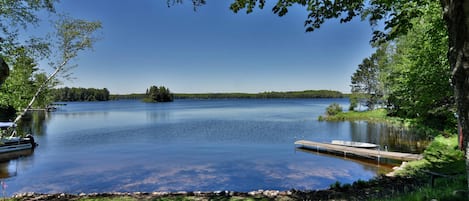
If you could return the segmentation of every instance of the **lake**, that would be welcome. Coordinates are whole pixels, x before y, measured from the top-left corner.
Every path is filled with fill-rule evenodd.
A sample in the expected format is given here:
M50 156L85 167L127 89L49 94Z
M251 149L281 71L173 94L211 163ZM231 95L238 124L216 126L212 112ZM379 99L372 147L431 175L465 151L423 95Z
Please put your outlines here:
M359 179L366 180L384 172L390 171L389 166L353 161L338 157L295 150L294 141L300 139L328 142L335 139L360 141L375 143L394 151L419 152L423 149L425 144L416 136L402 129L364 122L317 122L318 116L323 114L327 106L334 102L341 104L344 109L348 108L348 99L228 99L226 100L177 100L171 103L145 103L135 100L128 100L104 102L73 102L59 108L56 112L35 114L27 126L34 134L39 146L27 156L0 162L0 176L7 185L4 189L5 194L10 195L20 192L36 192L47 193L64 192L68 193L95 192L211 191L224 190L235 191L309 189L323 189L338 181L342 183L351 183Z

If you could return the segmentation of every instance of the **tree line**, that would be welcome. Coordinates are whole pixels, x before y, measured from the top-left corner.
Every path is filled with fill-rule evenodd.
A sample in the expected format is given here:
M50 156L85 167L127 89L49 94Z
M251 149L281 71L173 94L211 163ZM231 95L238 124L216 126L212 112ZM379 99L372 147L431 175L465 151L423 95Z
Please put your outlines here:
M279 98L345 98L349 96L338 91L328 90L306 90L304 91L295 91L279 92L271 91L273 92L250 93L174 93L173 96L174 99L256 99ZM143 94L134 93L134 94L116 95L112 95L109 97L113 100L122 99L143 99L147 97L148 93Z
M378 107L383 107L387 109L388 115L415 119L424 124L441 130L448 129L455 130L457 124L455 115L456 107L453 94L454 90L450 81L451 71L446 54L448 46L448 37L439 2L431 2L428 7L419 8L422 16L411 21L412 28L405 35L401 35L391 42L383 43L376 46L376 52L369 57L365 58L351 77L351 86L352 90L351 101L351 110L362 104L370 109Z
M256 93L183 93L175 94L175 98L180 99L256 99L279 98L343 98L346 96L340 92L336 91L328 90L307 90L303 91L298 91L276 92L276 91Z
M65 87L64 88L52 89L51 92L54 101L59 101L63 102L72 101L106 101L110 100L110 93L108 89L106 88L101 89L91 88L79 88L71 87L73 88Z

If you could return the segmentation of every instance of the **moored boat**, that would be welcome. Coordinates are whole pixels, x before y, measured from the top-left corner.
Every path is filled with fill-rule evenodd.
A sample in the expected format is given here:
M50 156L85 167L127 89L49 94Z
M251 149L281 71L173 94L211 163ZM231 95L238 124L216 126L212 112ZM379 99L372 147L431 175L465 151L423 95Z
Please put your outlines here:
M350 141L337 140L333 140L332 139L331 144L336 145L352 147L361 148L365 148L370 149L379 147L379 145L375 144L362 142Z
M12 122L0 122L0 130L1 134L0 143L0 153L3 153L17 151L31 149L35 148L37 145L35 142L34 137L30 134L29 134L24 137L20 137L16 136L15 137L16 133L15 127L17 125ZM13 128L12 134L9 136L5 136L5 134L8 134L9 128Z

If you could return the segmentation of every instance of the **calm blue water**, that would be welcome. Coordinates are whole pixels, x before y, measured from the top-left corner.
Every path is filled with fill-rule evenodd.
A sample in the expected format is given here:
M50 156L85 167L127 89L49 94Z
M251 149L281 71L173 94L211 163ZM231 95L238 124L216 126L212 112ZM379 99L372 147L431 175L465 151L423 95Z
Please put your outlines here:
M392 132L380 125L373 125L362 122L318 122L317 117L324 113L326 107L333 102L341 103L344 108L348 108L348 99L296 99L290 100L269 99L265 100L177 100L171 103L157 104L144 103L137 101L115 101L109 102L71 103L46 116L45 120L32 128L40 146L29 156L0 163L1 172L7 185L5 192L10 195L19 192L63 192L72 193L146 191L214 191L218 190L247 191L262 189L286 190L293 189L317 189L326 188L334 182L349 183L359 179L365 180L376 176L380 170L377 166L350 161L345 159L296 151L293 142L298 138L326 142L336 139L372 142L387 146L391 149L407 149L414 152L416 147L401 147L398 142L402 139L403 131Z

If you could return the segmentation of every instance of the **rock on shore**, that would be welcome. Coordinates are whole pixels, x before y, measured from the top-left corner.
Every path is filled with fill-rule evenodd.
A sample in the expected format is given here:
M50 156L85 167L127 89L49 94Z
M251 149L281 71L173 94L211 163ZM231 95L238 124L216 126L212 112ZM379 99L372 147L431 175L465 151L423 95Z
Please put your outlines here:
M181 198L188 198L191 200L229 200L229 198L242 199L269 200L287 201L296 200L364 200L372 198L382 198L391 196L403 192L409 192L427 182L427 179L417 178L412 178L395 176L395 177L380 176L369 181L358 181L351 184L336 185L330 189L322 190L301 191L297 190L284 191L270 190L260 190L248 192L221 191L207 192L196 191L192 192L151 192L153 193L141 192L126 193L116 192L109 193L69 194L62 193L52 194L30 193L22 193L14 195L13 198L17 200L52 201L79 200L88 198L92 199L101 198L121 198L126 197L138 200L155 200L161 198L175 198L175 200L181 200Z

